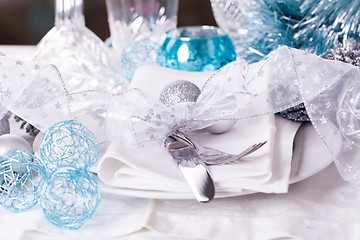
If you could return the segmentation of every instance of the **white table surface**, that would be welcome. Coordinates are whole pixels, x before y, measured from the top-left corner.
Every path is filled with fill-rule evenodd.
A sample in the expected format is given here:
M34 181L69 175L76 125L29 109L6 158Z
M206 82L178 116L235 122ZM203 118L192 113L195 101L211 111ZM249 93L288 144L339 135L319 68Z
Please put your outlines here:
M104 194L97 216L79 230L68 230L55 227L46 221L39 207L23 213L10 213L4 209L0 209L0 239L135 239L250 239L360 239L359 185L343 181L339 175L333 163L322 171L307 179L291 185L287 194L258 194L222 199L216 199L206 204L200 204L193 200L167 200L145 199L108 194ZM31 57L34 46L0 46L0 52L13 57Z

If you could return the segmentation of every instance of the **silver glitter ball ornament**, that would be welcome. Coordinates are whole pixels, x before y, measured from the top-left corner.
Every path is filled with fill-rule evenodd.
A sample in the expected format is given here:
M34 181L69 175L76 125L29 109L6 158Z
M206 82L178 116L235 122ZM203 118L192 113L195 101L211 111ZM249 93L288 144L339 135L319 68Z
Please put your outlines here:
M160 95L160 101L167 106L170 107L175 104L185 102L196 102L199 95L200 95L201 91L197 86L189 81L183 80L178 80L166 86L163 90ZM225 120L217 123L206 128L205 129L209 132L218 134L223 133L228 131L235 125L236 121L234 120Z
M199 95L200 95L201 91L195 84L190 82L191 81L183 80L180 80L173 82L166 86L163 90L160 95L160 101L164 104L169 107L178 103L187 102L196 102Z
M237 121L235 120L222 120L217 123L206 128L207 131L214 134L219 134L224 133L228 131L235 125Z
M25 139L18 135L12 134L5 134L0 136L0 155L1 155L11 150L19 149L30 153L33 153L33 150L31 146Z

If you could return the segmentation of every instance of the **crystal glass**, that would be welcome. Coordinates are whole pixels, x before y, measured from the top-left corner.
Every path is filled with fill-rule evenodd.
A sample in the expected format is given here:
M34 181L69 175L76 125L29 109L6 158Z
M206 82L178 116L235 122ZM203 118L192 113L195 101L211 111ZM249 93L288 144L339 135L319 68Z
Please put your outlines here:
M165 65L167 67L180 70L193 71L211 71L216 70L230 62L234 61L236 58L235 48L230 38L225 31L219 28L210 26L192 26L188 27L181 27L167 32L166 36L161 48L161 57L165 58L162 61Z
M120 66L120 61L112 50L105 46L101 39L86 27L83 12L83 0L55 0L55 25L43 38L38 44L36 53L33 57L35 61L51 63L58 67L67 86L69 92L92 89L117 93L121 91L128 82L123 76L122 70Z
M297 15L299 6L303 1L295 0L291 0L281 1L277 0L273 1L235 0L210 0L212 9L217 25L226 31L231 38L236 49L237 57L247 60L249 62L256 62L263 59L268 53L282 45L294 46L294 40L291 33L294 27L291 22L295 22L303 17ZM277 11L282 12L286 15L277 14ZM291 16L296 17L293 20Z
M111 34L112 44L115 50L119 53L121 53L123 48L129 43L135 41L148 38L150 40L156 43L160 41L163 34L170 29L176 28L177 22L178 0L106 0L108 18Z
M245 9L250 5L252 1L244 0L210 0L213 13L215 19L218 26L230 33L237 33L241 28L240 21L244 13L244 9Z

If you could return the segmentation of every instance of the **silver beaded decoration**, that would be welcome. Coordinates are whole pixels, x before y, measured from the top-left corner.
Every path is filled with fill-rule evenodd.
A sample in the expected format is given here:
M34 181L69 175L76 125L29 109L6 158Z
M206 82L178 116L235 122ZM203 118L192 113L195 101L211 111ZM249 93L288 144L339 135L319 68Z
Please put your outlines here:
M175 104L185 102L196 102L199 95L200 95L201 91L195 84L189 81L185 80L180 80L173 82L165 87L161 93L160 96L160 102L161 102L167 106L170 107Z

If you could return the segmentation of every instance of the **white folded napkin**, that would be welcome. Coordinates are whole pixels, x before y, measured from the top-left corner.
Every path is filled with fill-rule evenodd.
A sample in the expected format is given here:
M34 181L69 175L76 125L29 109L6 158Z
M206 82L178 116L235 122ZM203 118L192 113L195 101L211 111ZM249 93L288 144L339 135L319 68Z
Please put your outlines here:
M212 134L203 130L189 135L196 141L203 145L233 154L239 153L248 147L256 143L267 141L265 145L254 153L245 157L240 161L234 163L209 167L210 173L215 183L216 193L215 197L235 196L250 192L283 193L287 191L291 166L293 139L300 124L278 118L273 115L266 115L259 118L239 121L229 132L221 134ZM118 188L110 190L125 194L136 196L159 198L194 198L175 163L161 143L153 142L140 149L124 149L119 145L111 143L98 165L98 173L101 180L107 184ZM153 97L158 99L163 88L168 84L177 80L189 80L201 87L212 73L186 72L151 66L146 66L141 68L135 73L131 87L140 89Z

